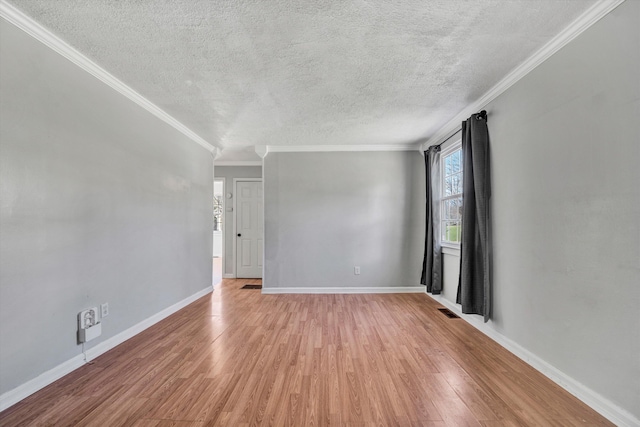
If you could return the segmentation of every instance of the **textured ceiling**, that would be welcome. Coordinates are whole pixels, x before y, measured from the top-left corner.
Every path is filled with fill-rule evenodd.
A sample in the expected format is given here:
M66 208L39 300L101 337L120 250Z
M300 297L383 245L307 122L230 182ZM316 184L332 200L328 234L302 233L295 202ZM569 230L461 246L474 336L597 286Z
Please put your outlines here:
M322 0L306 1L284 0L9 0L14 5L215 146L224 147L224 159L248 160L253 158L252 145L406 144L425 140L588 9L596 0L402 0Z

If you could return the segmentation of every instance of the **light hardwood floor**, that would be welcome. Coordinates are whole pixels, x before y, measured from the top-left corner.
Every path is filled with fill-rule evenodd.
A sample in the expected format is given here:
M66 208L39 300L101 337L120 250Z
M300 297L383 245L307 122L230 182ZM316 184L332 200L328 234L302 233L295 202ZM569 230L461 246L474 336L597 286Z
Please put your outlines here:
M240 290L241 285L259 280L225 280L210 294L109 352L0 414L0 426L46 425L77 426L236 426L263 425L286 426L468 426L566 426L611 425L605 419L460 319L450 319L437 311L438 304L423 294L367 295L262 295L259 290Z

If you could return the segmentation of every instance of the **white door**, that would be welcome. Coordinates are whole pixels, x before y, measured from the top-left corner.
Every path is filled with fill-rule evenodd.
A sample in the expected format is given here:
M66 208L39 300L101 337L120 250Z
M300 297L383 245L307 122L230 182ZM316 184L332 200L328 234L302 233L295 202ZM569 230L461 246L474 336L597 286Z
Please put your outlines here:
M261 181L237 181L236 188L236 278L262 278L263 245L263 193Z

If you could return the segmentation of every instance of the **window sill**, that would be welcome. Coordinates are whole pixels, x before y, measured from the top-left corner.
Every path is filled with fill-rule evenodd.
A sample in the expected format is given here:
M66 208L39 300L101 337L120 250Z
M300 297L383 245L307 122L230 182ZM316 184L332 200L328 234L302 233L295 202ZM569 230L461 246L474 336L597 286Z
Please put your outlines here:
M442 252L443 254L456 256L460 257L460 247L458 246L442 244L441 246Z

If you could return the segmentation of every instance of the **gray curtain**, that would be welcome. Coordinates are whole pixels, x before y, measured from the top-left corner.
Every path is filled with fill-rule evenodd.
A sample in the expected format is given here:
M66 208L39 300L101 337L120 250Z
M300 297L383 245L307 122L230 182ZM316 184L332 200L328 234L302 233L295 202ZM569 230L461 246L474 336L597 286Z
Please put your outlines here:
M427 292L434 294L440 294L442 290L442 256L440 244L440 211L439 207L440 179L440 146L432 146L425 153L426 187L426 227L425 248L421 281L426 287Z
M457 303L462 304L462 313L478 314L483 315L486 323L491 316L491 258L492 254L491 239L490 196L491 198L489 147L489 137L485 112L472 116L462 124L463 188L462 228L461 244L460 273L457 298Z

